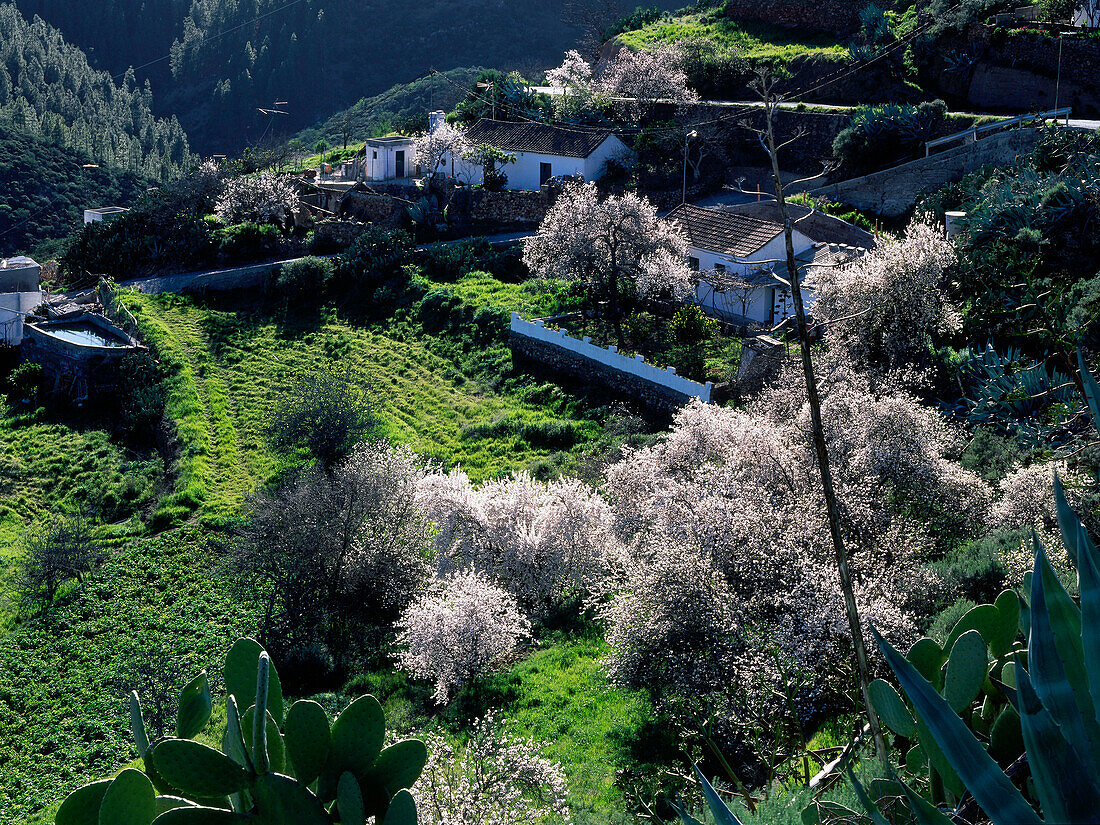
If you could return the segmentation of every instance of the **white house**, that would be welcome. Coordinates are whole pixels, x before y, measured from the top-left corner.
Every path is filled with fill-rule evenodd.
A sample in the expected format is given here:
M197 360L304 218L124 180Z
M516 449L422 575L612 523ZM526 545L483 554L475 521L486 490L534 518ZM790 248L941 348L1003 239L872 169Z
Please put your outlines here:
M414 167L415 139L411 137L399 136L370 138L366 141L363 156L356 159L356 177L368 181L379 181L396 180L416 177L416 171Z
M589 129L528 122L511 122L481 119L464 133L469 144L489 144L516 155L516 162L502 168L508 179L505 188L535 190L552 177L581 176L588 182L603 176L608 160L629 157L632 153L625 143L607 129ZM456 158L455 165L456 178L475 184L482 182L483 169Z
M747 320L770 325L777 324L794 313L793 299L786 281L786 249L782 226L778 223L726 210L682 204L671 211L665 219L679 223L689 241L689 265L700 274L694 299L707 313L723 319L738 322ZM817 242L796 229L793 233L794 251L799 264L800 283L811 267L829 265L861 253L856 247ZM804 304L808 310L813 303L813 292L803 291Z
M126 213L128 209L123 207L111 206L84 210L84 224L110 221Z
M42 294L40 290L40 266L31 259L21 256L13 258L0 260L0 343L8 345L20 345L23 337L23 324L25 316L42 303Z

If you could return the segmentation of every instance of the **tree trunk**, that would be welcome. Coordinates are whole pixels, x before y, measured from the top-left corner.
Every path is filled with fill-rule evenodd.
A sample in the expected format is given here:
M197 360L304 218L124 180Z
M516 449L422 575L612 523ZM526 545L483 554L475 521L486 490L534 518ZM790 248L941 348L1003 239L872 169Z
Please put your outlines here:
M785 200L780 174L774 130L774 111L777 100L766 83L762 85L766 118L765 142L771 163L777 201L781 214L784 231L787 270L797 321L803 370L811 418L814 447L818 461L830 532L851 635L855 652L860 686L876 749L884 765L889 769L889 758L879 721L869 696L870 668L847 553L841 531L840 519L821 415L820 402L812 358L812 353L793 242L793 226Z

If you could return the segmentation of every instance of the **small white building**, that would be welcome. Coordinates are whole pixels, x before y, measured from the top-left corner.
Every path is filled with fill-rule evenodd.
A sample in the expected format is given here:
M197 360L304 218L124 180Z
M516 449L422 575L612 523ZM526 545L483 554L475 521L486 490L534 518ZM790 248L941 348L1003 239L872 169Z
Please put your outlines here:
M358 167L356 177L368 181L380 181L399 180L417 177L414 161L415 149L415 138L402 136L390 136L366 140L363 157L357 159Z
M40 266L29 258L23 256L0 260L0 343L13 346L22 343L24 318L43 302L40 287Z
M127 212L127 208L115 206L90 209L85 209L83 215L85 225L92 223L105 222L112 220Z
M680 224L689 242L689 266L700 273L694 300L710 315L734 322L750 321L773 326L794 314L793 298L787 281L786 250L783 227L778 223L725 210L682 204L671 211L665 218ZM811 267L829 265L859 254L856 248L815 241L798 230L793 230L793 239L801 283ZM803 290L804 305L808 311L813 303L813 291Z
M603 176L608 160L631 157L633 153L625 143L607 129L588 129L529 122L512 122L481 119L465 132L467 143L492 145L516 155L516 162L501 169L507 176L506 189L538 190L551 177L580 176L588 182ZM458 179L474 184L482 183L484 169L455 158L455 174Z

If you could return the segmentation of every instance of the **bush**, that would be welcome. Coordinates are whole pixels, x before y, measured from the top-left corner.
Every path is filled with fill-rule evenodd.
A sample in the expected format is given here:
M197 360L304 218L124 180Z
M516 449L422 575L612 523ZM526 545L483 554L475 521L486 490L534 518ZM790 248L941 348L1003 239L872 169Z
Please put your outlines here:
M932 565L952 594L978 604L992 603L1009 583L1009 570L1004 560L1011 556L1026 538L1024 532L1011 530L997 531L949 552L945 557Z
M477 677L502 664L530 634L530 624L520 611L515 597L493 584L480 573L472 572L438 581L432 591L409 606L399 621L398 643L406 648L397 656L400 664L414 676L435 682L434 699L441 704L446 703L455 689L461 688Z
M642 7L638 6L629 14L624 16L612 24L601 33L601 40L607 41L623 33L639 29L663 19L664 12L657 6Z
M858 107L853 111L849 124L834 138L833 153L848 175L857 175L883 168L905 159L914 154L921 144L931 138L946 118L947 106L942 100L915 104L888 104Z
M274 272L268 283L268 288L271 293L286 300L315 301L321 298L326 292L335 269L335 265L331 260L311 256L287 263Z
M280 235L279 231L275 226L268 224L242 223L215 229L212 237L217 245L218 252L228 263L246 263L270 257L277 251Z
M348 367L340 369L330 367L300 374L294 378L275 401L268 425L268 435L275 448L283 450L304 448L325 467L331 467L351 451L354 446L377 428L378 420L363 381Z
M164 370L151 355L145 354L128 356L119 363L117 398L118 402L119 425L125 433L140 440L148 440L163 416L165 399L162 384L165 374Z
M58 515L50 517L41 527L30 530L25 539L24 552L17 562L16 575L16 588L24 605L29 607L44 601L48 607L63 582L73 579L80 580L103 560L103 554L92 532L92 525L80 515Z
M669 323L669 332L678 343L684 345L691 345L698 344L708 339L717 325L715 321L708 318L697 304L688 304L683 306L675 312Z
M33 408L37 408L39 396L43 389L43 371L41 365L30 362L23 362L14 368L7 379L6 396L9 403L13 404L24 404Z
M335 277L339 288L367 295L391 279L403 276L403 264L408 262L414 249L413 238L403 230L390 230L371 224L340 257L336 266Z
M503 275L506 279L520 276L518 258L514 251L498 250L484 237L466 239L451 243L434 243L417 252L417 263L421 266L424 276L433 281L449 283L458 280L468 273L476 271L489 271L499 278Z

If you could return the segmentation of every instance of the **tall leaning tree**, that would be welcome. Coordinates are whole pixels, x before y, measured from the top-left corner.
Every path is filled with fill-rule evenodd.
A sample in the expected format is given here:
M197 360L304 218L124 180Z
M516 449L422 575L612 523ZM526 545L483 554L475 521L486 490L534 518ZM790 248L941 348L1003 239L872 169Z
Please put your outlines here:
M775 115L784 99L777 89L777 79L765 71L751 84L761 98L764 123L762 129L747 122L742 125L755 133L769 158L778 206L785 238L785 262L799 336L801 357L811 422L812 438L820 474L827 518L850 632L855 653L860 689L876 752L889 770L889 758L879 720L870 698L869 689L871 678L869 659L855 592L849 557L841 527L840 514L821 413L821 404L812 356L811 342L793 239L794 225L785 198L784 185L780 174L779 151L802 137L801 132L783 141L776 140Z
M601 197L595 183L570 183L548 211L537 233L525 241L524 262L536 277L581 282L591 304L604 307L606 316L613 326L620 346L625 344L622 322L625 314L641 298L668 295L679 300L686 297L692 289L692 273L686 264L687 242L678 225L657 218L656 208L646 199L631 193Z

